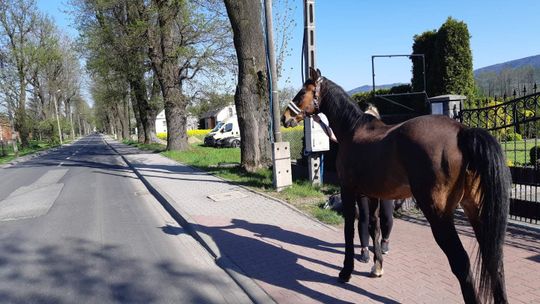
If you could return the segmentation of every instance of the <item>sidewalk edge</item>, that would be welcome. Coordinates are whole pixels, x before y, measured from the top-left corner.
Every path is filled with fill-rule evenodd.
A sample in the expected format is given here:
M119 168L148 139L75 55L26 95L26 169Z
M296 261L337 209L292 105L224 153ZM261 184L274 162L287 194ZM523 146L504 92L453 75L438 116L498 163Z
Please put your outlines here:
M117 151L108 141L109 139L104 136L104 140L109 147L118 154L143 183L149 191L175 220L196 240L210 253L215 260L216 264L226 272L248 296L254 303L275 303L271 296L250 277L244 273L242 269L229 258L221 253L218 246L210 236L199 231L193 226L194 221L187 212L183 211L180 207L175 208L171 203L176 201L164 191L160 191L159 186L151 184L132 164L125 156Z

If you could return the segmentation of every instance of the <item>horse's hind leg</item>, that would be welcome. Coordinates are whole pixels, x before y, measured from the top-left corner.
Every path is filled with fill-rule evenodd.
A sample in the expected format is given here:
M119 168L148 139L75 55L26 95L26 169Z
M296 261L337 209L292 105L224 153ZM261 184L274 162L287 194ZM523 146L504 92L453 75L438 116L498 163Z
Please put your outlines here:
M380 200L371 198L369 205L369 231L373 242L374 254L374 265L371 271L371 275L374 277L381 277L383 274L383 259L382 252L379 239L381 235L381 231L379 215L380 205Z
M339 274L339 278L341 282L347 282L349 281L354 268L354 237L355 207L355 196L354 192L342 186L341 191L341 196L343 207L343 213L345 220L344 230L345 242L345 255L344 264L343 268Z
M435 204L435 200L431 198L423 198L417 197L417 201L419 206L430 223L432 232L437 243L447 257L453 273L458 278L465 303L478 303L479 301L474 286L474 280L470 268L470 261L468 255L463 246L454 225L453 216L453 208L448 208L445 210L438 210L438 204ZM443 200L443 197L438 198Z

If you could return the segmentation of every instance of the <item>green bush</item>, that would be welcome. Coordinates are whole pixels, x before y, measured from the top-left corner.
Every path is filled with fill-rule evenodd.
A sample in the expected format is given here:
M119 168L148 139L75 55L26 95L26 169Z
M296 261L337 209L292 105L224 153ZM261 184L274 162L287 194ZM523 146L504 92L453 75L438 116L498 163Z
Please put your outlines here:
M518 133L513 132L509 132L504 134L504 140L507 141L522 141L523 139L522 135Z

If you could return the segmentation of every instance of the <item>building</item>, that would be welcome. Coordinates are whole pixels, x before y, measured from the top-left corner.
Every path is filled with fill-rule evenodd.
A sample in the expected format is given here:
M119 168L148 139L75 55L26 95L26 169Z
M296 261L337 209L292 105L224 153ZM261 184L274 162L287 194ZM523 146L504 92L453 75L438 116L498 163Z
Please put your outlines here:
M202 115L200 124L202 128L207 129L213 129L219 122L223 121L228 118L236 115L236 109L234 105L230 105L207 112Z
M167 124L165 114L165 110L162 110L156 117L155 124L156 132L157 134L162 133L167 133ZM195 116L189 115L187 119L187 130L190 130L197 129L198 125L198 120Z
M0 142L6 142L11 141L12 137L12 133L11 126L10 126L8 118L4 116L0 115Z

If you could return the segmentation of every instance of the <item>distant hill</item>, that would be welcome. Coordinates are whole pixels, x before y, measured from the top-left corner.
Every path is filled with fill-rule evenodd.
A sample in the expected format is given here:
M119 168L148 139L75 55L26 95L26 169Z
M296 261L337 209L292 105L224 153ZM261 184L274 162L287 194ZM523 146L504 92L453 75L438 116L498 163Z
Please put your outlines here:
M372 85L365 85L353 89L347 92L351 96L357 93L367 92L372 90ZM378 85L374 88L379 89L387 89L391 88L395 86L403 85L405 83L395 83L391 84L388 84Z
M540 55L536 55L519 59L509 61L481 68L474 71L475 81L480 91L487 96L510 96L516 89L516 92L521 92L525 86L527 92L533 92L535 83L540 85Z
M475 79L477 84L486 95L497 95L501 96L506 92L508 94L515 88L519 87L521 91L523 86L531 87L535 81L540 85L540 55L535 55L527 57L496 64L484 67L474 70ZM371 91L372 85L364 85L348 91L349 96L357 93ZM404 83L394 83L376 86L376 89L387 89Z
M499 73L506 69L516 69L529 66L535 68L540 68L540 55L532 56L514 60L492 65L486 67L480 68L474 71L474 75L476 76L482 73L486 73L491 72Z

